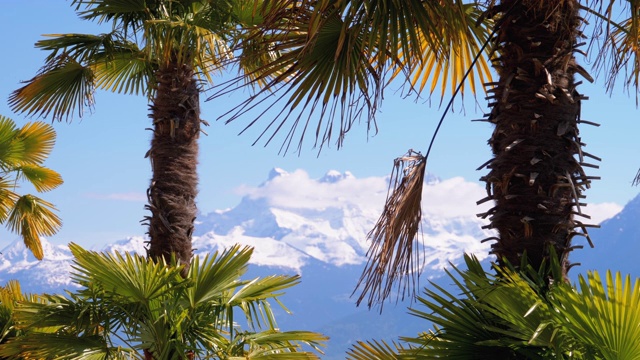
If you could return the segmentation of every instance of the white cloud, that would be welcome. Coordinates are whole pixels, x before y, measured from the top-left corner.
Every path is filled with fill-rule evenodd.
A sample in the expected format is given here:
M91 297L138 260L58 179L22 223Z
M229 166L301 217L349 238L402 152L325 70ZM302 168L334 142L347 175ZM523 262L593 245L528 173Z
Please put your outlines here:
M146 196L142 193L134 192L127 192L123 193L110 193L106 194L100 193L85 193L84 196L88 198L100 200L109 200L124 201L139 202L143 202L147 200Z
M321 179L313 179L303 169L290 172L280 170L272 172L271 178L258 187L243 186L235 190L240 194L250 198L263 200L270 206L279 226L292 230L292 234L283 239L307 253L324 261L355 263L363 261L363 256L349 251L333 251L337 246L354 239L349 245L359 252L366 252L370 244L366 239L366 235L373 227L383 208L388 189L388 177L357 178L350 174L343 176L333 170ZM480 229L488 221L477 218L476 214L487 211L492 205L490 201L477 206L476 202L487 196L484 184L468 181L460 176L448 179L430 182L424 185L422 202L425 231L424 238L426 266L432 268L446 267L449 261L458 262L464 252L473 253L482 258L487 256L491 242L480 243L482 239L492 236L492 232ZM614 203L601 203L582 208L583 212L591 216L592 220L584 219L585 223L597 224L617 214L623 207ZM323 234L322 238L311 238L315 234ZM330 176L336 181L324 181Z

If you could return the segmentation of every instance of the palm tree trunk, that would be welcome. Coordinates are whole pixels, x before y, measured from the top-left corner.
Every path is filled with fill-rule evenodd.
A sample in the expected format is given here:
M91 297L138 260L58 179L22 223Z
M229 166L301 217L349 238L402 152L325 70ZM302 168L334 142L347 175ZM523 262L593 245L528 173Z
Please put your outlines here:
M518 267L525 252L530 263L537 269L545 259L549 261L550 247L554 248L566 274L572 237L584 226L574 218L574 213L581 213L579 203L584 187L588 187L591 178L584 175L581 145L578 129L581 95L576 91L575 72L590 78L576 62L574 54L582 20L578 16L578 0L543 1L539 0L503 0L493 11L502 15L497 21L498 30L495 39L496 56L493 61L500 78L490 91L492 95L491 110L487 120L496 125L489 143L495 157L486 165L491 171L481 179L487 183L488 200L495 200L495 207L481 216L490 218L490 224L486 227L497 229L498 240L491 247L502 266L505 260Z
M154 132L149 153L153 174L148 193L148 208L152 214L146 218L149 226L148 233L150 239L148 253L150 257L163 259L170 261L173 253L180 262L186 265L183 275L186 274L192 255L192 247L191 240L196 216L197 174L198 139L200 130L199 91L193 69L186 65L172 62L157 71L158 82L150 116L153 120Z

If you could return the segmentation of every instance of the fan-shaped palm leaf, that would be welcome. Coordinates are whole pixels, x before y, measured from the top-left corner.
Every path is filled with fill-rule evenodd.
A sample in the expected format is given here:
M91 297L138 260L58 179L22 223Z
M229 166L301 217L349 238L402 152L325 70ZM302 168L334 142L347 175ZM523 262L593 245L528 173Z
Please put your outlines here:
M441 90L437 97L441 103L447 94L447 88L452 95L461 81L466 71L470 70L466 84L460 89L463 95L466 87L475 93L486 82L490 81L492 76L485 57L480 57L476 65L475 59L481 52L489 37L490 23L479 22L482 12L477 4L457 2L449 7L439 7L438 11L447 11L447 24L441 27L441 34L421 34L422 43L411 51L419 53L421 61L413 63L413 67L397 67L394 77L402 71L412 74L408 80L412 90L415 90L418 94L427 89L430 96L434 95L437 85L440 84ZM442 54L435 51L432 45L434 41L426 42L423 36L438 36L451 42L443 49L449 53ZM437 18L442 16L434 12L432 16Z
M55 143L56 135L55 131L51 125L41 122L31 122L26 124L16 132L16 139L20 144L20 160L17 164L41 164L44 162L51 152Z
M94 78L93 70L66 55L62 54L49 60L35 77L26 82L26 85L13 92L9 98L9 104L15 111L24 112L31 116L46 117L50 115L56 120L71 119L76 112L81 118L85 107L93 106Z
M192 280L193 284L186 292L192 307L218 299L222 293L233 289L241 285L240 278L247 270L248 262L253 252L252 248L236 245L227 249L220 254L217 253L205 255L204 259L194 258L188 278Z
M306 131L316 134L316 146L328 145L334 138L338 147L342 145L344 136L361 117L366 117L369 130L375 128L375 114L382 98L383 88L387 81L403 72L415 74L409 85L415 85L419 78L432 77L437 84L441 76L428 59L437 59L437 63L448 68L455 79L460 79L466 70L465 65L471 66L471 51L481 49L475 40L487 39L486 27L475 27L474 19L478 17L479 12L459 1L433 2L388 0L374 3L362 1L304 1L294 4L278 1L267 2L271 7L265 19L266 26L245 39L247 53L239 57L240 65L247 65L253 83L264 82L266 87L223 117L227 123L253 111L260 103L269 102L269 109L280 103L284 109L275 115L269 111L270 121L257 139L269 144L282 129L285 133L281 151L288 151L295 137L299 138L296 148L300 152ZM489 77L488 66L481 59L478 73L481 80ZM214 98L224 94L236 84L231 83L217 87ZM277 58L260 67L255 64L267 61L257 54L278 54ZM313 124L309 119L317 111L317 123ZM385 80L388 69L393 69L390 78ZM257 119L248 124L245 130L256 123ZM452 56L452 66L445 65ZM258 114L257 118L265 115L266 111ZM253 64L251 59L261 59Z
M223 66L224 61L232 57L232 54L224 40L217 34L206 28L197 26L183 20L161 19L163 20L152 20L145 22L145 38L147 42L145 48L150 59L156 59L163 67L174 61L180 64L194 64L208 82L212 82L211 75L212 71L219 71Z
M629 274L623 279L622 275L618 272L613 275L611 271L607 271L605 283L596 271L588 273L587 277L579 276L579 290L568 286L562 286L553 292L552 302L556 309L556 321L563 327L561 328L583 343L594 348L601 354L603 359L611 360L616 359L640 359L640 293L640 279L636 279L632 285Z
M90 284L99 286L108 291L115 291L127 301L138 302L145 302L163 295L171 291L171 287L177 285L175 277L179 274L180 268L168 267L164 264L151 261L139 255L132 255L128 253L123 255L119 253L111 254L101 253L85 250L72 242L69 247L75 257L72 276L77 282L86 286Z
M100 23L112 21L121 26L127 31L135 31L140 29L143 21L153 18L158 15L153 13L147 5L145 0L73 0L71 5L75 5L80 17L86 20L97 21Z
M40 260L43 258L43 252L40 240L40 236L52 236L59 230L62 224L61 219L52 210L56 210L53 204L32 195L23 195L17 199L7 220L10 230L21 235L27 248L31 250L36 258Z
M118 93L133 94L144 94L150 97L153 89L149 85L154 76L154 65L146 59L144 52L137 49L134 44L129 50L124 49L120 52L115 54L98 54L93 60L92 66L95 76L96 87ZM103 58L110 57L108 61Z
M63 183L62 177L56 172L48 168L37 165L27 165L25 164L15 169L19 172L18 179L23 178L27 180L35 187L38 192L46 192L55 189Z

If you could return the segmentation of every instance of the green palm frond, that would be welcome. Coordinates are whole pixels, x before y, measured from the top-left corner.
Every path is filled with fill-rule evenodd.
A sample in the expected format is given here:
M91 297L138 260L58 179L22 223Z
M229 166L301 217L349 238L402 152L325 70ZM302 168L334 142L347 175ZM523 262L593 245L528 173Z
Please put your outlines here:
M223 293L232 290L241 285L240 278L247 270L248 262L253 252L253 248L249 247L241 247L236 245L227 249L220 254L216 253L207 255L202 260L198 257L194 257L190 271L187 277L192 283L187 292L191 306L195 306L215 300L218 300Z
M579 276L579 290L568 286L562 286L553 292L552 302L557 310L555 314L563 329L580 341L596 349L601 354L603 359L611 360L616 359L640 359L640 293L640 279L636 279L632 285L630 276L623 277L619 272L612 275L611 271L607 271L605 283L596 271L587 273L587 277Z
M148 10L153 10L148 7L145 0L73 0L71 5L75 5L79 16L85 20L96 21L99 23L108 22L112 22L123 27L125 29L134 31L140 28L144 21L158 16L159 14Z
M234 293L227 301L228 306L236 307L242 310L251 329L255 329L262 328L264 323L270 328L277 328L275 317L268 300L274 299L288 314L289 310L276 298L284 293L281 291L299 283L299 276L274 275L255 279L248 282Z
M46 39L40 40L35 44L36 47L49 52L47 59L52 60L58 56L63 54L75 60L80 63L86 63L91 62L99 53L113 54L120 52L122 48L127 48L131 46L131 43L122 38L120 32L115 31L108 33L104 33L96 35L90 34L79 34L75 33L65 34L45 34Z
M17 168L18 174L18 179L24 178L32 184L38 192L46 192L55 189L63 183L62 177L56 172L48 168L37 165L29 165L25 164Z
M21 154L20 155L20 164L41 164L44 162L51 152L55 143L56 135L54 128L49 124L41 122L31 122L24 125L16 134L16 138L20 143Z
M283 110L273 116L256 141L264 140L269 144L281 130L286 132L281 150L287 153L298 133L300 138L295 148L300 151L306 132L313 132L316 137L316 144L321 147L335 139L340 148L344 135L359 118L370 116L370 111L380 99L380 72L372 63L373 51L364 40L363 24L349 24L341 18L340 13L334 9L325 13L314 13L312 9L283 7L273 16L284 29L274 31L276 35L262 36L265 41L273 41L273 45L250 42L246 48L271 49L279 54L277 59L248 75L255 82L263 81L267 84L265 88L224 116L227 123L235 120L251 111L258 104L269 98L269 108L282 105ZM249 64L253 61L263 62L255 57L256 51L248 51L243 64ZM234 83L228 83L216 89L218 96L224 94L228 88L236 87ZM338 118L335 122L341 125L333 128L334 121L326 121L325 115ZM316 124L312 122L311 114L319 111ZM245 130L257 123L257 119L246 126ZM284 130L288 121L290 130Z
M115 54L111 53L97 54L92 63L92 69L95 75L95 86L98 88L108 90L115 93L134 94L144 94L151 98L153 89L149 85L154 79L155 66L153 62L148 61L143 50L139 50L134 45L128 50L124 50Z
M18 131L17 127L14 121L7 117L0 115L0 169L8 171L17 163L20 158L20 154L22 154L24 145L22 142L16 141L16 135Z
M365 119L368 130L376 131L375 115L381 103L384 88L394 77L402 84L405 80L412 89L422 90L428 79L432 79L431 92L437 83L442 83L443 89L449 87L453 90L473 61L488 36L488 26L475 26L480 14L476 4L470 5L455 0L435 2L391 0L373 3L362 1L301 1L294 6L290 1L268 1L263 26L248 32L238 47L242 52L237 61L244 73L240 78L250 78L249 84L264 86L257 93L221 117L228 123L245 116L257 114L242 132L254 126L260 118L268 114L269 118L254 144L261 141L268 145L281 131L283 140L280 151L285 153L293 148L300 152L306 133L315 134L315 146L321 148L335 141L338 148L342 146L345 134L359 121ZM485 59L481 58L471 76L470 87L474 90L491 76ZM238 85L235 80L215 87L212 99L224 95ZM283 109L274 113L276 106Z
M319 357L312 352L304 351L302 346L306 345L318 352L322 353L321 347L324 346L323 342L328 341L327 337L317 333L305 331L286 331L282 332L275 330L268 330L256 333L244 333L238 334L234 340L226 346L232 350L230 355L235 356L239 359L259 359L290 360L319 359Z
M25 112L28 116L46 117L50 115L56 120L71 119L76 112L81 118L85 107L92 107L94 100L93 96L94 88L94 75L92 69L65 55L65 53L48 60L46 64L34 78L26 81L26 85L12 92L9 98L9 104L16 112Z
M177 286L175 277L179 276L180 268L174 267L168 267L163 263L151 261L139 255L123 254L117 253L113 254L90 251L85 250L72 242L69 247L74 256L74 260L72 276L77 282L86 286L97 285L108 291L116 291L121 296L129 301L143 303L166 294L171 291L172 286Z
M234 56L225 41L217 34L209 29L195 25L185 20L160 19L146 21L144 29L147 43L145 47L149 59L156 59L161 67L173 62L180 64L192 64L201 72L201 76L209 82L212 82L211 76L213 72L218 71L222 68L225 61Z
M15 203L7 220L7 224L12 232L19 233L22 237L27 248L31 250L36 258L40 260L43 258L43 252L40 240L40 236L52 236L59 230L62 224L61 219L52 211L56 210L53 204L32 195L24 195L19 197Z

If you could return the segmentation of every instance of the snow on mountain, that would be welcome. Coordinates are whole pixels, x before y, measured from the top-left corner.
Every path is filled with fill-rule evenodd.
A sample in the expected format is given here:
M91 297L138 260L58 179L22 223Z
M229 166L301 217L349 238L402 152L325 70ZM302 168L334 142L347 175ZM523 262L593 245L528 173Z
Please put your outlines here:
M373 227L382 210L388 190L388 179L380 177L358 178L348 172L330 171L319 179L312 179L306 172L299 170L290 173L280 169L273 169L269 175L269 179L257 187L241 187L237 190L243 197L239 205L229 210L214 212L200 218L201 222L195 233L201 236L212 232L219 237L237 233L240 227L244 236L277 239L315 259L337 266L349 264L363 264L369 244L366 235ZM482 244L477 240L491 236L480 228L484 223L474 215L482 209L475 206L475 201L483 197L483 190L479 185L455 178L442 181L429 175L425 185L424 196L425 210L423 222L426 261L429 268L441 268L460 259L464 251L475 253L481 258L487 257L488 244Z
M194 250L199 255L238 243L255 247L252 263L256 265L282 268L302 273L311 260L333 266L360 265L366 261L366 254L369 244L366 235L373 227L382 210L388 190L388 178L379 177L359 178L348 172L329 171L320 179L313 179L303 169L290 172L276 168L270 172L266 181L256 187L241 186L238 191L243 197L237 207L200 216L194 238ZM490 235L479 228L484 224L475 215L479 210L474 201L483 197L484 190L477 184L458 178L442 180L430 175L425 182L423 203L425 210L423 218L425 263L427 268L436 270L460 260L464 252L476 253L481 259L487 256L489 245L477 241ZM45 240L45 261L36 262L18 240L4 249L0 270L0 281L19 276L32 284L35 278L42 285L64 285L69 283L67 274L71 255L65 246L53 246ZM103 248L95 250L145 253L145 238L138 236L115 242ZM27 273L30 269L40 275L31 278Z
M67 246L57 245L52 244L46 238L41 238L44 256L42 261L37 260L24 244L22 240L17 240L2 250L0 257L0 283L3 284L10 280L14 279L19 280L24 290L28 292L41 292L37 289L45 289L45 291L56 290L69 287L71 283L69 276L69 272L71 268L72 255Z
M198 216L193 242L194 252L200 256L238 243L254 247L248 277L270 275L275 273L302 274L302 284L287 290L283 301L296 316L289 316L284 312L276 314L281 328L320 331L331 337L324 360L343 359L345 351L357 340L378 339L394 340L397 335L412 336L431 327L406 315L407 302L386 306L384 314L355 307L355 299L352 294L362 270L369 244L367 236L381 213L387 195L389 178L379 177L358 178L348 172L330 171L318 179L311 178L303 169L290 172L276 168L271 171L265 181L256 187L242 186L236 190L243 197L236 207ZM489 205L476 206L476 201L486 196L484 187L459 177L443 180L427 173L423 194L422 251L425 267L420 286L428 286L425 278L435 281L446 288L451 280L439 277L450 263L459 264L464 253L473 253L481 259L488 258L489 244L479 241L493 234L480 228L486 223L475 216L485 211ZM0 284L12 279L18 279L26 292L60 292L64 289L72 289L69 273L73 257L66 246L54 245L42 238L45 256L44 261L37 261L18 239L3 250L0 259ZM640 215L640 197L630 203L620 214L603 223L603 228L591 232L599 251L579 250L571 259L587 256L582 262L592 268L604 259L615 260L617 264L638 270L628 242L636 238L640 231L635 221ZM135 236L92 250L145 253L145 237ZM614 204L590 204L588 211L595 223L619 213L620 207Z

